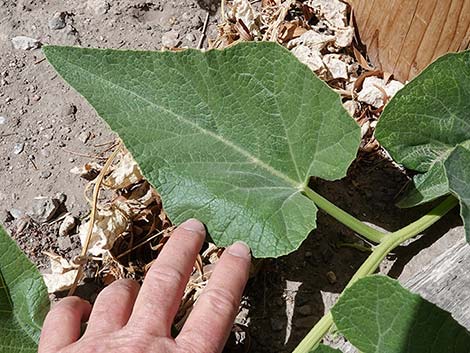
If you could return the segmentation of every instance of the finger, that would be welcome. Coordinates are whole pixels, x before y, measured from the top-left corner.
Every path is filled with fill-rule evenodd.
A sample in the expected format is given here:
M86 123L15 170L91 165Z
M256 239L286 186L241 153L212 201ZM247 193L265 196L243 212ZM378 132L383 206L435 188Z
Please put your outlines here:
M98 296L93 307L90 317L85 335L89 333L94 334L107 333L117 331L126 325L130 316L139 291L139 286L137 282L127 279L123 279L114 282L103 290Z
M87 320L91 311L91 305L87 302L77 297L68 297L61 300L56 304L52 308L45 319L42 330L39 344L38 353L54 353L77 341L80 337L81 331L81 324Z
M228 337L235 318L238 312L239 305L244 288L248 279L251 260L250 251L247 245L242 242L236 242L225 251L220 260L216 266L207 286L202 293L181 332L175 340L181 347L191 347L192 351L212 353L221 352Z
M191 218L178 227L170 238L147 274L137 299L129 322L129 326L154 335L169 337L171 325L178 308L187 282L195 262L196 257L201 247L205 237L205 229L202 223Z

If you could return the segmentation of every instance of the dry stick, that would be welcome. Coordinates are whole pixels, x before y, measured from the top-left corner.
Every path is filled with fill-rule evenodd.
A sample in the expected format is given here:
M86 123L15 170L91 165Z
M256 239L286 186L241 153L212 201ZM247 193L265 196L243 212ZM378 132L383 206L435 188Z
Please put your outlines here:
M72 296L74 293L83 274L83 261L87 253L90 242L96 216L98 197L100 189L101 184L105 176L107 171L111 165L121 148L120 142L117 147L107 160L96 180L93 192L93 196L92 207L90 217L89 226L86 239L84 244L79 258L81 259L75 279L73 285L69 291L68 296Z
M157 237L162 234L170 228L167 228L155 234L139 243L133 247L125 251L117 256L116 259L119 259L124 256L135 250L143 245L144 245ZM173 229L168 230L171 231L174 229L174 227L169 227Z
M206 17L202 31L202 33L199 41L198 48L198 49L202 49L202 47L204 40L206 36L206 32L210 16L209 10L206 15Z
M225 1L227 0L221 0L221 6L220 4L221 11L221 15L222 23L225 23L226 22L225 11Z

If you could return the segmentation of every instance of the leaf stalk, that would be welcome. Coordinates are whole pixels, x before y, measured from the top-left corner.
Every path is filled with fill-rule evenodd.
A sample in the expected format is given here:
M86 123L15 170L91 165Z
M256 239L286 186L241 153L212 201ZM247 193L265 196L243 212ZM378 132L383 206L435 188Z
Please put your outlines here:
M365 224L359 220L335 205L319 194L315 192L315 191L308 187L304 187L302 191L304 195L310 199L320 208L334 218L351 229L358 234L375 243L381 243L384 238L388 236L387 234L379 231Z
M421 218L405 227L395 232L386 235L381 243L374 249L372 253L362 265L348 283L345 289L347 289L360 279L374 273L382 261L389 253L403 242L416 236L431 226L444 216L458 204L458 200L453 196L448 196L444 201ZM292 353L308 353L320 343L322 339L328 332L333 324L333 318L330 311L324 315L304 338Z

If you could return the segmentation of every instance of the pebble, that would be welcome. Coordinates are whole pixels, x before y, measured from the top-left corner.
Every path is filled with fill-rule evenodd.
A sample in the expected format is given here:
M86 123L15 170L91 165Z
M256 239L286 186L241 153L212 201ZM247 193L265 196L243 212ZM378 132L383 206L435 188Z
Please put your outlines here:
M65 19L65 15L67 15L63 12L56 12L50 20L48 21L48 25L51 30L57 30L65 28L66 24Z
M170 31L165 33L162 37L162 44L164 47L171 48L177 47L180 43L179 37L179 33L173 30Z
M62 113L66 116L70 115L74 115L77 111L77 107L75 105L71 104L66 104L62 109Z
M23 143L16 143L13 148L13 153L17 155L18 155L24 151L25 144Z
M91 135L91 133L87 131L85 132L83 132L79 134L78 138L81 142L85 144L89 139Z
M10 215L15 219L18 219L24 216L24 212L23 211L18 209L13 208L9 210Z
M42 171L40 174L40 178L45 179L49 178L52 174L50 171Z
M326 274L326 276L330 284L335 284L337 282L337 278L336 274L332 271L328 271Z
M11 42L12 42L14 48L20 50L32 50L40 48L41 44L37 39L32 38L24 36L17 36L13 38L12 38Z
M28 214L32 219L38 223L44 223L49 221L53 218L60 206L60 203L58 199L47 197L35 197L32 203L32 209Z
M192 42L196 41L196 36L192 33L191 32L186 35L186 40L190 42Z
M65 251L66 251L72 248L72 242L70 238L65 236L61 236L57 238L57 245L60 250Z
M0 125L2 125L6 124L7 120L7 118L3 116L0 116Z
M100 16L104 15L109 11L110 7L110 3L107 2L109 1L103 0L88 0L87 3L87 7L95 12L95 14Z
M59 228L59 236L63 237L70 234L71 231L75 228L76 222L75 218L73 216L69 215L67 215L64 219ZM70 242L70 240L68 237L67 240L68 238Z

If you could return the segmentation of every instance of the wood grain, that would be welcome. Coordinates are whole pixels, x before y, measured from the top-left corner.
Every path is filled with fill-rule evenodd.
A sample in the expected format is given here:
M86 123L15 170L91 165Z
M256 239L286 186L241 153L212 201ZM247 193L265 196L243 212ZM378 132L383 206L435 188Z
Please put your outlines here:
M367 48L367 52L372 62L377 68L394 74L397 79L404 81L411 79L435 59L447 52L460 51L469 48L470 42L470 0L348 0L352 7L360 38Z

